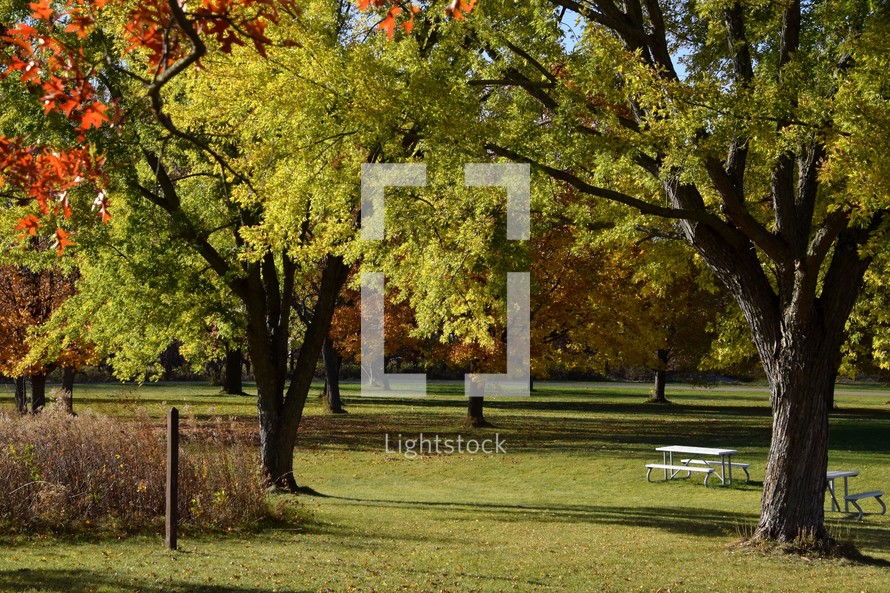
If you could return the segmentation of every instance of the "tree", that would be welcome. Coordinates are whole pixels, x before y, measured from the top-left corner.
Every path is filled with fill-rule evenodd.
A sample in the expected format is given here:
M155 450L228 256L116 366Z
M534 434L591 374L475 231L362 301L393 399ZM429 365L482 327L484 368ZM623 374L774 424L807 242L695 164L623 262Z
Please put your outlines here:
M670 219L734 297L744 314L772 391L773 431L756 540L789 541L804 537L827 541L823 509L828 447L828 413L847 322L876 249L886 242L888 159L874 148L886 146L888 130L887 71L880 65L887 49L887 9L867 1L842 4L789 2L754 6L739 2L674 3L553 0L553 5L579 18L585 34L568 51L560 47L557 18L549 11L528 17L533 27L515 26L516 9L498 5L474 22L474 33L490 62L472 83L486 89L487 109L502 116L500 130L485 142L491 154L531 164L593 200L608 200L647 215Z
M49 322L53 314L76 290L77 270L66 271L57 266L38 269L7 265L0 267L0 344L0 372L17 377L16 386L16 401L19 412L26 411L26 395L24 377L29 377L31 385L31 408L33 413L39 412L46 404L46 376L56 368L61 367L68 373L92 359L93 352L91 347L84 343L68 343L51 352L45 352L32 346L31 337L34 331ZM73 387L69 382L67 388L66 405L71 412L71 395Z
M345 413L340 396L338 375L343 360L347 359L362 364L360 293L348 285L342 292L323 351L323 357L326 375L325 389L323 395L327 409L333 413ZM396 300L398 296L391 291L384 295L385 305L384 344L384 365L389 373L394 366L396 371L405 364L416 366L422 362L424 341L415 335L416 326L413 311L405 300ZM377 378L372 376L371 379L385 389L390 390L386 378Z
M535 290L532 296L532 369L536 376L546 376L552 368L604 373L611 369L628 367L650 369L656 378L651 401L665 402L666 371L677 368L696 370L710 349L712 335L707 330L725 306L725 299L713 283L713 279L685 246L665 231L649 227L642 238L627 234L613 222L591 230L580 241L571 226L550 221L553 226L549 231L543 223L533 240L533 274Z
M71 5L56 12L50 4L37 6L31 16L40 24L40 31L24 23L6 32L11 56L7 63L7 73L18 72L18 81L45 93L55 84L55 94L44 94L48 113L60 109L75 125L74 137L82 139L109 120L112 110L97 97L111 96L117 116L126 112L129 121L118 134L92 135L91 142L116 160L118 200L139 198L151 206L151 214L163 222L158 229L191 248L243 305L247 321L246 334L257 379L262 459L270 480L294 490L293 449L302 408L333 307L333 299L345 277L346 265L338 254L313 254L320 273L321 286L291 385L285 395L291 298L300 264L283 242L275 246L257 246L253 256L246 257L245 229L258 227L264 218L264 202L253 179L238 171L228 155L239 152L237 145L213 134L193 117L191 130L180 128L174 93L165 93L167 85L184 87L179 75L207 56L210 44L224 54L249 40L262 57L272 41L265 33L267 25L289 17L287 3L258 2L210 4L189 13L176 1L140 5L125 24L106 18L100 25L91 5ZM8 141L12 158L4 162L4 180L47 210L48 197L75 186L73 171L93 167L79 176L105 186L106 171L94 172L102 163L72 148L41 152L48 164L29 162L18 155L37 152L21 141ZM223 108L213 114L222 121L244 121ZM61 160L60 175L50 179L42 171ZM40 219L33 214L22 223L26 229L36 228ZM98 193L102 212L107 211L108 195L103 189ZM236 69L252 59L246 54L226 67ZM65 27L79 34L80 43L63 34ZM123 54L106 54L129 43L133 45ZM268 80L281 85L283 72ZM105 57L96 64L89 59L94 54ZM54 50L49 56L41 49L47 46ZM219 94L205 87L208 96Z
M212 277L240 303L246 320L245 333L257 386L262 461L271 481L294 491L293 450L306 399L337 296L349 270L350 245L357 227L359 166L364 162L411 157L414 147L400 111L384 105L376 109L382 87L398 92L403 64L398 60L380 61L379 44L359 45L350 6L319 1L301 4L301 18L288 2L257 1L206 3L191 10L172 0L140 3L134 8L125 3L55 5L34 3L31 15L12 14L21 23L6 32L6 78L40 96L48 120L62 122L50 148L29 136L5 137L0 170L16 201L36 201L37 211L22 218L19 227L30 234L48 221L67 220L73 194L93 186L101 219L108 223L111 194L118 210L146 223L137 234L148 254L164 254L164 239L187 247ZM290 373L288 359L295 301L305 320L299 354ZM185 76L200 65L200 76ZM165 263L147 258L154 267ZM96 18L99 9L109 18Z

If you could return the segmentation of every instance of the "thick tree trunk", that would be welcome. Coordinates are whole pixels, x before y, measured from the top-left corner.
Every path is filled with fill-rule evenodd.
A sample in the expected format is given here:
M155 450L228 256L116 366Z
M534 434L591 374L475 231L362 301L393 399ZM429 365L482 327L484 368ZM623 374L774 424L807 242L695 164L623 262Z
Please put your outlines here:
M164 370L163 377L165 380L169 380L173 378L173 373L177 366L181 365L181 356L179 352L179 344L175 342L167 347L160 357L160 362Z
M258 412L260 427L260 437L261 457L264 469L270 482L275 485L292 492L297 491L297 485L293 470L293 456L296 434L291 437L284 433L283 409L279 406L271 409L264 407L262 401L277 398L281 400L283 394L283 385L260 370L261 364L256 364L257 371L256 382L258 394Z
M803 545L815 541L825 541L829 538L824 523L824 503L828 450L828 418L839 361L839 343L815 329L786 337L784 347L776 358L773 370L769 375L773 416L773 434L765 473L761 520L754 538L782 542L797 542Z
M323 265L322 276L317 298L286 392L285 388L288 377L289 329L290 305L294 287L293 280L294 264L286 259L280 287L275 261L269 256L262 263L262 273L255 271L247 280L248 286L243 299L248 316L247 335L258 392L257 404L260 433L260 443L262 463L271 483L295 493L298 489L293 469L293 458L298 430L324 340L327 335L338 295L347 277L348 268L339 257L326 257Z
M64 367L62 370L62 384L61 386L63 390L69 393L73 393L75 379L75 375L76 371L73 367Z
M324 394L325 405L328 411L335 414L341 414L346 413L342 403L339 382L339 376L342 360L339 354L333 346L333 342L330 337L325 339L322 350L326 378Z
M232 395L243 395L243 355L241 347L236 349L226 349L225 366L225 370L222 389L224 393Z
M27 378L23 376L15 379L15 399L17 412L21 414L26 414L28 410L27 408L28 404L27 393Z
M75 369L72 367L64 367L62 370L61 398L66 412L71 415L74 415L73 406L73 393L75 377Z
M46 374L37 374L31 376L30 380L32 389L31 406L32 404L32 413L38 413L45 407L46 401Z
M811 228L812 212L806 208L815 204L817 163L820 150L815 146L799 160L801 176L795 184L793 162L781 162L773 177L773 195L781 241L775 243L775 235L752 229L762 250L769 249L775 275L774 281L767 276L752 241L736 228L687 220L680 222L686 236L707 264L733 294L745 316L772 389L773 432L762 497L761 521L752 539L770 542L798 542L803 546L828 543L823 511L828 449L828 412L843 343L845 324L861 290L862 280L871 258L860 256L861 248L882 224L882 217L876 217L867 228L846 228L842 216L816 232ZM676 184L666 184L667 195L673 207L703 209L703 198L695 187ZM751 219L736 213L735 219L750 228ZM833 244L823 239L836 237ZM715 178L722 179L715 166Z
M656 354L659 360L660 364L654 371L655 379L654 391L650 401L654 403L668 403L666 396L666 384L667 366L669 355L667 349L659 349Z

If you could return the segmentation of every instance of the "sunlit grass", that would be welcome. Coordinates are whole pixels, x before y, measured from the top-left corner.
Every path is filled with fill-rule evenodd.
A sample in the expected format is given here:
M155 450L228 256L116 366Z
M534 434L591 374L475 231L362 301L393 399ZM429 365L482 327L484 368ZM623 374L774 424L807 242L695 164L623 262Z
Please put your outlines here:
M0 539L0 591L140 591L144 592L305 591L801 591L890 591L890 517L870 515L861 523L828 513L830 527L838 537L855 542L874 564L776 557L741 551L731 547L756 525L770 430L768 395L762 386L707 389L670 385L671 405L645 404L649 385L537 385L532 399L487 399L486 415L496 428L473 431L464 425L465 405L460 384L433 384L428 400L360 399L357 384L344 385L348 416L327 416L316 397L310 398L296 454L297 482L315 490L319 496L299 496L296 521L256 533L182 539L182 552L165 552L160 537L45 536ZM885 489L890 483L890 393L843 385L837 396L838 410L832 417L830 466L861 471L850 483L853 490ZM77 387L74 407L127 416L142 406L158 419L173 404L198 419L216 415L239 417L246 432L256 432L254 398L216 395L216 389L194 384L165 384L137 388L103 385ZM660 458L653 448L669 443L739 448L739 460L751 463L752 483L704 489L701 476L668 483L646 483L644 463ZM421 432L428 436L505 439L506 455L425 455L412 459L384 451L385 438L414 438ZM12 398L4 394L0 406L9 410Z

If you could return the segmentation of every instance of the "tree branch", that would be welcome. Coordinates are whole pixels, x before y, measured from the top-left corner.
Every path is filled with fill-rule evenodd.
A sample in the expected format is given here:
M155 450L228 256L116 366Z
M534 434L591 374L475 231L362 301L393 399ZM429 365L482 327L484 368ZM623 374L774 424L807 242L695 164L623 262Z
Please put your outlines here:
M517 162L528 163L535 168L544 172L551 177L565 182L584 193L626 205L639 211L640 213L674 219L681 219L703 223L722 233L720 227L727 227L719 218L702 209L680 209L654 205L623 193L591 185L570 172L542 164L508 149L492 143L486 143L485 148L495 154Z
M157 156L146 150L142 150L147 162L160 186L163 196L159 195L138 183L133 184L142 196L168 213L173 223L180 227L183 238L187 239L210 266L229 286L239 297L243 295L244 287L240 281L231 277L233 268L209 242L207 237L198 231L181 208L175 186Z
M722 200L724 214L738 229L773 261L782 266L786 266L791 258L791 252L786 242L769 231L754 218L744 206L740 189L733 184L732 180L720 161L714 157L708 157L705 162L706 169L712 182L720 195Z

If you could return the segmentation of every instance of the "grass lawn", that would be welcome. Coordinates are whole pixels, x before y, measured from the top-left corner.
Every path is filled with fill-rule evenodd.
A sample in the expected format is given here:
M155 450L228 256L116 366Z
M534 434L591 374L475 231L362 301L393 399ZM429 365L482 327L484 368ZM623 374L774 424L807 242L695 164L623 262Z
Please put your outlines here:
M314 397L308 405L296 456L297 482L317 490L318 496L272 497L298 508L294 522L247 533L181 536L181 551L165 551L161 535L0 536L0 591L185 593L190 592L446 591L691 592L883 592L890 591L890 516L869 515L860 523L836 513L826 514L835 536L855 543L871 560L867 563L782 557L743 550L733 546L756 526L770 430L768 395L762 387L702 389L669 384L670 406L644 404L649 385L539 383L532 399L486 399L486 415L496 428L476 430L463 427L464 403L461 384L434 384L427 400L360 399L356 385L344 385L348 416L327 416ZM852 491L890 488L890 391L854 385L840 387L832 420L830 468L861 471L851 482ZM161 384L137 388L115 385L77 386L74 408L127 416L144 409L158 418L173 404L202 423L212 416L235 417L222 424L255 438L255 404L252 398L215 395L215 389L195 384ZM705 489L700 474L684 481L646 483L644 464L661 459L653 448L670 443L740 449L738 460L750 463L752 483ZM448 438L501 439L506 454L423 455L412 459L384 450L388 434L390 448L421 433ZM0 409L12 410L12 393L0 390ZM865 500L866 510L877 510L875 500Z

